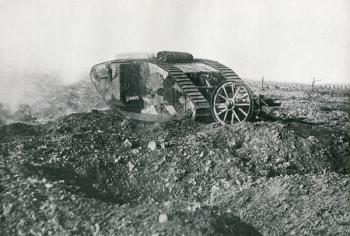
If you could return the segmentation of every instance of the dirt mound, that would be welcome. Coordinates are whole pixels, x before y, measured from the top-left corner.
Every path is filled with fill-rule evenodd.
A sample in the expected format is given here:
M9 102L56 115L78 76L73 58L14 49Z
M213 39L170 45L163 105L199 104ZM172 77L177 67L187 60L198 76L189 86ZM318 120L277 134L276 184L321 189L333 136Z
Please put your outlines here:
M220 181L225 181L235 185L253 181L261 177L269 178L282 175L331 172L349 173L349 137L340 131L317 127L306 127L299 129L299 124L268 123L264 122L237 124L233 126L205 125L188 121L159 124L149 124L133 121L127 124L110 112L95 112L70 116L52 125L47 134L24 142L17 156L21 156L23 166L32 171L57 178L68 178L85 184L84 188L92 188L88 191L129 202L125 199L146 198L155 198L161 200L167 200L180 195L187 199L207 199L210 186ZM156 149L152 151L148 146L153 141ZM335 139L328 139L333 135Z
M35 178L31 177L25 178L15 177L6 179L6 184L4 189L7 193L3 195L0 221L1 225L0 231L1 235L26 235L30 234L37 235L119 235L232 235L260 235L258 231L251 226L241 221L239 217L215 207L203 206L197 202L170 201L162 203L147 203L134 206L127 205L119 205L84 197L66 190L64 181L50 181L43 178Z
M347 114L341 119L329 115L330 122L325 123L306 120L298 115L293 118L279 117L273 121L263 121L224 126L213 124L203 124L187 120L153 124L121 119L110 111L95 111L86 113L71 114L46 124L34 125L19 123L2 126L0 130L0 191L2 202L0 226L4 234L71 234L165 235L172 234L204 235L315 234L347 234L350 229L349 208L350 138ZM317 114L322 115L330 111L320 109Z
M265 235L270 235L275 234L280 235L284 234L293 235L348 235L350 232L350 208L349 201L350 183L349 176L344 176L336 174L308 175L300 175L286 176L274 178L267 181L263 179L250 186L244 186L241 190L233 189L221 190L220 195L216 192L216 197L213 201L213 204L228 209L245 221L253 226Z
M9 140L19 138L17 137L22 137L35 136L41 133L37 131L41 130L37 127L23 123L13 123L7 126L0 126L0 141L4 142Z

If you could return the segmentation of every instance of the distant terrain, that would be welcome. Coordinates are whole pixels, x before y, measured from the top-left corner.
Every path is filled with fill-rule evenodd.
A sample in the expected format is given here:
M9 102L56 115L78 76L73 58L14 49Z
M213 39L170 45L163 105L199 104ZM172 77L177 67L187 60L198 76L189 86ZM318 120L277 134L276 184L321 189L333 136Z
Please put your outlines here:
M263 110L255 121L226 126L215 124L205 124L189 120L152 123L122 119L107 108L87 79L71 85L65 85L53 80L42 79L35 88L35 98L22 102L15 107L0 103L0 235L225 235L350 235L350 229L350 90L344 87L317 87L313 92L309 86L289 86L285 83L266 83L263 90L259 81L246 81L256 95L260 93L278 98L282 101L282 107Z

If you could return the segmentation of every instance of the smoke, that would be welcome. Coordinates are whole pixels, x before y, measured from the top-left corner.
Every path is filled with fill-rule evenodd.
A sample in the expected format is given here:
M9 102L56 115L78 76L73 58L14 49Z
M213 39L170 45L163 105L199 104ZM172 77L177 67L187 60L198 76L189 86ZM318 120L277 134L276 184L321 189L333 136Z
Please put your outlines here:
M16 109L19 104L26 104L31 105L35 103L44 96L47 96L50 92L54 95L54 88L62 86L62 78L58 74L53 72L49 73L41 72L27 72L19 71L13 72L13 71L7 74L5 73L1 75L2 79L1 81L0 94L0 101L1 103L9 105L11 109Z
M350 59L350 5L348 1L341 0L317 1L262 1L213 1L207 0L185 1L164 1L160 0L144 1L129 0L113 1L109 0L101 2L96 0L84 1L59 0L55 1L33 0L23 1L0 1L0 102L14 104L30 102L42 93L35 85L37 81L48 80L52 77L63 84L75 82L88 77L91 66L100 62L112 59L120 52L135 52L139 51L156 52L161 50L186 51L197 57L217 60L233 68L240 76L259 79L263 76L268 80L277 81L304 82L311 81L313 77L320 78L325 83L344 83L349 81L350 71L349 63Z
M103 109L107 106L93 87L88 78L85 78L77 82L66 84L62 81L58 75L54 73L49 74L35 73L31 74L24 74L27 76L24 83L20 80L16 81L12 84L14 93L5 90L5 93L1 93L0 110L0 125L19 121L22 122L44 122L62 117L72 113L88 112L94 109ZM7 94L9 96L3 96Z

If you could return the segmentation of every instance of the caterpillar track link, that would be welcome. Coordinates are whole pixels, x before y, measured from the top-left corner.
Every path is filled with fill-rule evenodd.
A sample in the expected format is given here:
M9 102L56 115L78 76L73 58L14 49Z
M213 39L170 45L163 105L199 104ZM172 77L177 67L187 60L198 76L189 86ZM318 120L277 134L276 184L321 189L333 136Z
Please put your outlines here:
M171 77L181 88L184 92L187 97L192 101L195 106L195 116L194 118L204 117L209 116L207 117L211 117L210 105L206 98L203 95L199 90L195 84L189 79L185 73L178 68L171 64L165 63L157 63L158 67L159 66L168 72Z
M227 79L232 80L241 81L241 79L239 77L233 70L226 66L216 61L205 60L204 63L216 69Z

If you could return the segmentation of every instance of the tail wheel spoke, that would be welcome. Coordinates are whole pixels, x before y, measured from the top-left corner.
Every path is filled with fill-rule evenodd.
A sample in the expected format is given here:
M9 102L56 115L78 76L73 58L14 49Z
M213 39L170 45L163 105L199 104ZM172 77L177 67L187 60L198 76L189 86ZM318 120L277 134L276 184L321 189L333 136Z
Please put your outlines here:
M221 87L223 88L224 93L226 97L227 99L228 97L228 96L227 92L225 88L225 86Z
M218 94L218 96L225 100L227 100L227 97L225 97L220 94Z
M226 108L226 107L225 103L218 103L214 105L218 108L219 108L223 109Z
M251 119L253 113L254 107L253 96L251 91L247 85L242 82L232 81L225 81L218 86L214 91L212 96L211 105L212 114L215 120L222 124L231 124L246 121Z
M220 115L224 112L228 110L226 109L223 110L217 113L217 115Z
M236 112L234 111L233 110L233 114L237 121L240 122L241 122L241 121L238 116Z
M244 109L238 108L238 110L246 116L249 115L244 111L242 110Z

